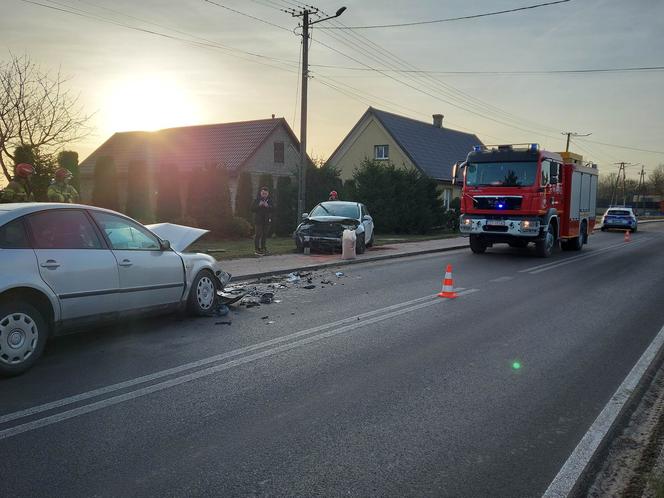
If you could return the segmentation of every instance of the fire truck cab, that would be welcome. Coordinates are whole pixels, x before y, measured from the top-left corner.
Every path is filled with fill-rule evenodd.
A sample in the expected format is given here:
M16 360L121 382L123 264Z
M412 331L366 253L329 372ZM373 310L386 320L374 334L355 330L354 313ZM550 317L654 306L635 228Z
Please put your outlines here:
M476 146L468 155L465 162L456 164L453 169L453 183L461 171L463 178L460 224L461 234L470 238L470 248L475 254L480 254L497 243L506 243L513 247L524 247L533 242L540 257L548 257L559 244L565 250L580 250L587 241L594 228L598 172L596 165L584 166L582 156L568 152L558 153L541 150L537 144L516 144L514 145Z

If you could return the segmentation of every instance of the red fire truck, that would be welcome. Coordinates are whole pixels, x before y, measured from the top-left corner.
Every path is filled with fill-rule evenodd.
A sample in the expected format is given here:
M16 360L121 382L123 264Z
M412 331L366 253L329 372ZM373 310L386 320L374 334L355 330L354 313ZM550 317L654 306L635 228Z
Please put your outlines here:
M537 144L513 145L477 146L469 153L465 162L455 164L453 170L453 183L461 172L463 177L460 224L461 234L470 238L470 247L473 253L480 254L497 243L506 243L513 247L525 247L531 242L535 244L537 255L548 258L558 244L565 250L581 250L594 228L598 174L596 165L584 166L582 156L568 152L558 153L541 150Z

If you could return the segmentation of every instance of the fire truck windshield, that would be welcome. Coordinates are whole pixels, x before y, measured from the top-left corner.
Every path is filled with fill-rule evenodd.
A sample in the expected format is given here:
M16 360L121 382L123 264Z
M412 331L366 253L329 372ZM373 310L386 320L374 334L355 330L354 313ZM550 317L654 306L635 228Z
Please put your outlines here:
M537 177L537 163L533 161L531 162L491 162L469 163L467 167L465 180L467 186L494 186L513 187L530 186L534 184Z

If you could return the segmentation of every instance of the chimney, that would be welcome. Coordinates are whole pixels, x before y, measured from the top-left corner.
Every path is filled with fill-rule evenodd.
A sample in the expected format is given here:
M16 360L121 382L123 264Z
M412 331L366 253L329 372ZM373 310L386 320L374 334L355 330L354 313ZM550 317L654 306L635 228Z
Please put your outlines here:
M433 126L437 128L443 128L443 121L444 115L442 114L433 114Z

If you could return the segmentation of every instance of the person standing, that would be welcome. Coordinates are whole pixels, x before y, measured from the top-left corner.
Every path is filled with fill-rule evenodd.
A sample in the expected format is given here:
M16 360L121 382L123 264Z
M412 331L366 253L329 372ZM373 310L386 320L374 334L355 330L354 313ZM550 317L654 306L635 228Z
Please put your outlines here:
M12 180L0 193L0 202L8 203L27 202L34 202L34 196L30 182L30 178L35 172L32 165L25 163L21 163L15 166L15 174Z
M51 202L68 203L77 203L79 199L79 195L75 188L71 185L69 183L72 177L72 173L65 168L59 168L55 173L55 182L49 186L47 193L48 199Z
M252 204L252 212L254 213L255 235L254 243L256 255L261 256L267 254L266 243L266 239L268 235L272 212L274 207L267 186L262 186L256 198Z

